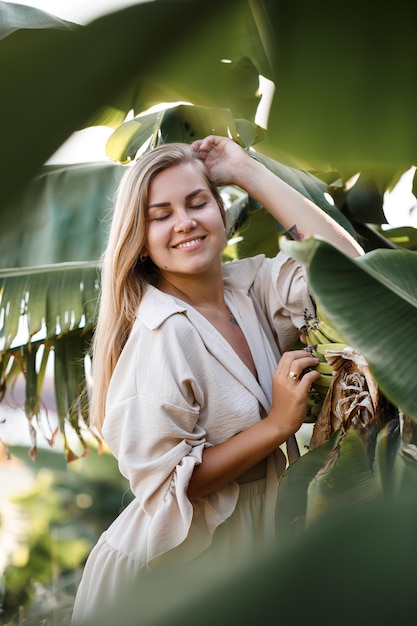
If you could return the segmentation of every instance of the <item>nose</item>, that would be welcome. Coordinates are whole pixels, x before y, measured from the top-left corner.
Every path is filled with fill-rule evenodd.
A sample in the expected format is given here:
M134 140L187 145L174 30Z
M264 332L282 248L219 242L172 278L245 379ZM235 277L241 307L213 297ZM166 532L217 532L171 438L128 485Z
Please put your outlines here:
M178 210L175 223L175 228L174 226L176 232L188 232L197 226L196 220L191 216L187 210L180 209L182 210Z

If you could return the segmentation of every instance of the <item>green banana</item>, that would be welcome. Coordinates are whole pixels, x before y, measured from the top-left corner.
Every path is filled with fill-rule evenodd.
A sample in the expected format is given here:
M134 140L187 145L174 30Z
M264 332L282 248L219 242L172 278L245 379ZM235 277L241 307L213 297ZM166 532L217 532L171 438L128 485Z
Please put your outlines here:
M327 362L320 362L314 369L320 373L321 374L327 376L333 376L333 370L330 364L326 361Z
M318 327L316 328L310 328L307 332L307 337L309 345L328 343L329 341L328 337L326 336L322 333L321 332Z
M314 347L314 351L319 354L323 356L325 356L326 349L327 350L340 351L344 349L347 345L344 343L339 343L333 342L335 343L328 342L330 343L326 343L318 344Z
M326 397L329 390L330 385L321 385L316 382L314 383L314 387L322 401L323 403L325 398Z
M305 318L305 325L303 329L303 333L307 344L306 349L314 356L320 360L315 369L319 372L320 376L317 380L312 383L309 393L307 404L307 415L305 421L308 423L314 422L320 412L322 406L333 380L333 369L327 361L326 356L326 350L343 350L346 346L345 340L339 332L334 328L329 320L318 306L316 312L316 317L311 316L306 311Z
M318 318L310 318L306 319L305 332L309 344L322 343L327 343L331 342L336 343L344 343L344 339L341 334L327 323Z
M305 420L304 419L305 423L314 423L319 415L322 405L322 400L320 395L312 388L307 399L307 412Z
M340 343L344 343L345 341L341 334L335 329L322 320L320 319L317 327L321 334L328 338L328 342Z

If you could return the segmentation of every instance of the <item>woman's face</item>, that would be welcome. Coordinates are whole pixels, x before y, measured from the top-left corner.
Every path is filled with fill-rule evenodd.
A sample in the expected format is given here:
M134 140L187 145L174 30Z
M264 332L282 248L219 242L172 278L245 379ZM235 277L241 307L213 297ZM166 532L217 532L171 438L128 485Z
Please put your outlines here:
M191 163L170 167L153 177L149 190L145 247L141 254L149 256L165 278L172 278L176 276L205 274L213 268L218 268L226 240L225 228L219 207L209 188L206 180L200 169Z

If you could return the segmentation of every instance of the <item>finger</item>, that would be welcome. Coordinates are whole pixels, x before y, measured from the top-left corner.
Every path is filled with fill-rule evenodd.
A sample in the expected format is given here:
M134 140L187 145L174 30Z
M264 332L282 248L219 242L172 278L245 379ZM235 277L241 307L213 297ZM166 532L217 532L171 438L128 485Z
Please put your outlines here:
M298 380L300 386L306 387L308 389L312 383L320 378L320 374L317 370L313 369L308 369L303 371Z
M283 353L280 360L279 365L284 368L285 366L290 367L293 362L299 360L297 359L313 358L310 352L306 350L303 349L291 350Z
M195 152L199 152L201 148L202 140L197 140L193 142L192 142L191 146L192 148Z
M287 371L288 377L295 381L302 379L306 373L307 373L317 365L319 361L317 358L310 356L305 356L303 357L299 357L295 359L290 363L288 365Z
M305 357L311 355L311 351L304 349L294 349L296 350L291 350L284 353L281 358L287 358L291 360L295 358L300 358Z
M209 135L199 141L199 147L200 151L208 152L212 149L211 148L215 146L218 141L218 140L217 136L213 135Z

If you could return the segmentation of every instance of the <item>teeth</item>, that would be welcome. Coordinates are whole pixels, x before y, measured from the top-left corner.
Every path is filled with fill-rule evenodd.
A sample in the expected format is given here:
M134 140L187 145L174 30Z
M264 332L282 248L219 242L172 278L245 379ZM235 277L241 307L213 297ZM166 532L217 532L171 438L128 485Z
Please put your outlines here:
M189 247L195 244L200 241L201 241L201 238L197 238L187 242L181 243L176 246L176 248L184 248Z

